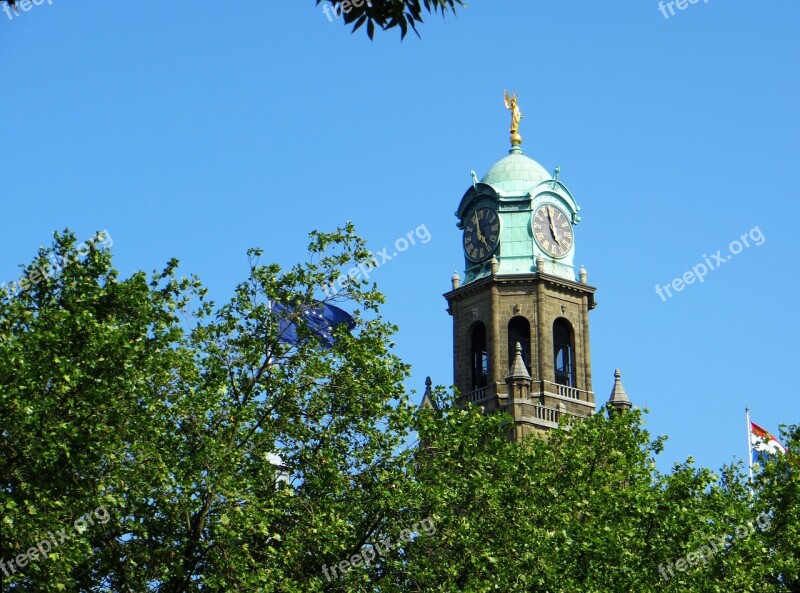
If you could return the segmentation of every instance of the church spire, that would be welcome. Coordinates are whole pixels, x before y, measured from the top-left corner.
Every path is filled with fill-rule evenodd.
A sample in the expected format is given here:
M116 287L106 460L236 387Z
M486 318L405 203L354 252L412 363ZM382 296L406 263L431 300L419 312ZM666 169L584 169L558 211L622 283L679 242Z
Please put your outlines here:
M422 408L428 408L438 410L438 408L433 400L432 395L432 381L430 376L428 376L425 381L426 389L422 400L419 407Z
M516 341L516 350L514 359L505 381L507 386L509 399L511 403L530 403L532 392L532 382L531 377L522 358L522 347L520 343Z
M511 367L509 375L506 379L523 380L531 380L530 374L529 374L522 358L522 349L521 345L518 341L516 344L516 350L514 360Z
M628 411L632 408L632 404L627 395L621 380L621 373L619 369L616 369L614 374L615 376L615 382L609 401L610 405L617 411Z

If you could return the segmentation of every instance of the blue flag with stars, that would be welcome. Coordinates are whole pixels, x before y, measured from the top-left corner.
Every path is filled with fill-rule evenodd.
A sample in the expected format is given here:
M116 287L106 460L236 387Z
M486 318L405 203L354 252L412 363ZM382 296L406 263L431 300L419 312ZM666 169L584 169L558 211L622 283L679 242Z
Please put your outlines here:
M325 303L317 303L311 306L303 305L296 307L289 306L276 302L271 302L271 310L279 319L279 341L293 345L297 345L302 339L298 334L297 325L293 318L301 317L313 334L320 338L324 347L332 347L334 343L333 331L335 327L344 323L350 331L355 327L355 322L349 313L335 306Z

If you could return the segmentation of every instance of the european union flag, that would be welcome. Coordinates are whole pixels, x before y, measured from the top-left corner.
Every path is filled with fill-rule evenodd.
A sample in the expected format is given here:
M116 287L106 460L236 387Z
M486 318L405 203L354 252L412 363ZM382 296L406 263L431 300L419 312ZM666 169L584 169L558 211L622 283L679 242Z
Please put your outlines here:
M332 347L334 343L333 332L334 328L344 322L350 331L355 327L355 321L347 312L335 306L325 303L317 303L311 306L305 305L294 307L271 301L271 311L279 317L279 340L295 346L303 339L298 335L295 317L300 318L314 334L320 338L324 347Z

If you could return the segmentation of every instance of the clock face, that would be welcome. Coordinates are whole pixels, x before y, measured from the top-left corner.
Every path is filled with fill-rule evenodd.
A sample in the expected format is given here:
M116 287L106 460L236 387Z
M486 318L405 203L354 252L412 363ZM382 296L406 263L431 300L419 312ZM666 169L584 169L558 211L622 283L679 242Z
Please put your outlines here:
M555 258L565 257L573 245L573 233L571 224L567 215L558 207L551 204L542 204L534 212L532 220L533 233L537 242L544 252Z
M463 240L465 253L468 259L477 262L484 260L490 256L499 244L500 222L497 212L491 208L484 207L475 210L465 223L464 236Z

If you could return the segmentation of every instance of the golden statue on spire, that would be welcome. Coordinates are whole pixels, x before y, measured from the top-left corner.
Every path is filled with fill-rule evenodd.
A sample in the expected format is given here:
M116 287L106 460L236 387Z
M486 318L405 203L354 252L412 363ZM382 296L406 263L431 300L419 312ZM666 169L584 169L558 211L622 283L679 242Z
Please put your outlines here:
M504 99L506 108L511 111L511 125L509 130L511 135L510 139L512 146L519 146L522 142L522 138L519 132L519 126L521 118L523 117L518 106L517 93L514 92L513 96L509 96L507 89L504 93Z

